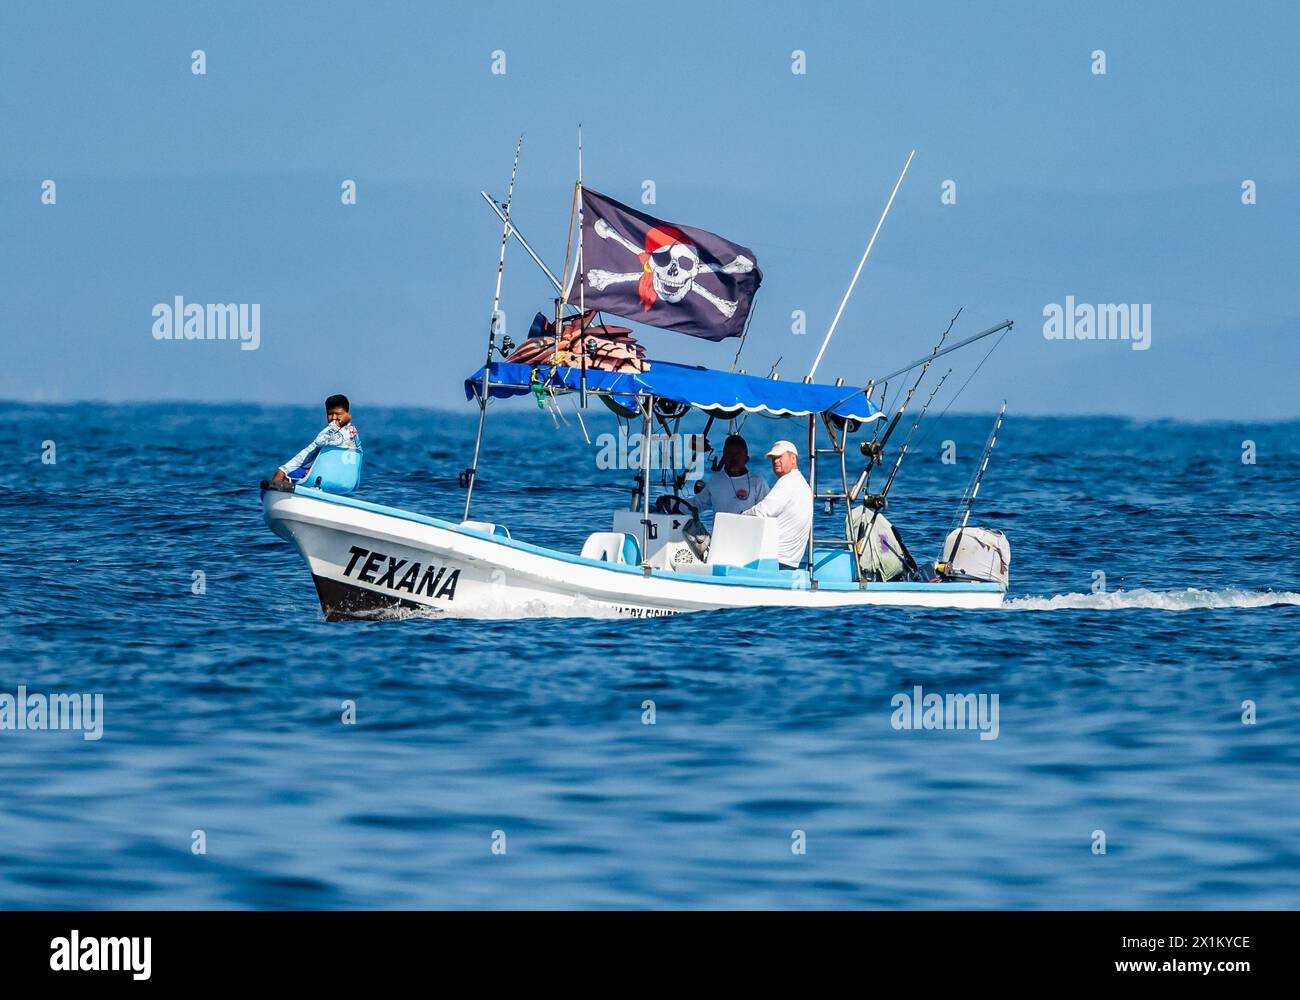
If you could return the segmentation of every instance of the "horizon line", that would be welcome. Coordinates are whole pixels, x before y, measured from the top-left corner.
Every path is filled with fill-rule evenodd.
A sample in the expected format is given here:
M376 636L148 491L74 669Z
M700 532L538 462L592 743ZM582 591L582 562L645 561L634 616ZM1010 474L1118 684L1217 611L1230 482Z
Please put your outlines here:
M176 398L126 399L118 400L92 397L52 400L24 399L0 396L0 404L34 407L72 407L90 405L137 407L171 405L209 408L236 406L295 409L319 408L320 403L233 399L224 401L206 400L185 400ZM1007 415L1049 420L1103 419L1141 423L1176 423L1194 425L1225 424L1257 424L1280 425L1300 422L1300 414L1283 417L1189 417L1164 415L1146 416L1118 413L1096 412L1048 412L1018 411L1009 407ZM453 415L472 415L472 400L466 400L467 410L460 411L451 406L422 403L387 403L363 406L369 410L392 410L409 409ZM941 416L968 417L983 417L995 411L995 407L988 410L953 410Z

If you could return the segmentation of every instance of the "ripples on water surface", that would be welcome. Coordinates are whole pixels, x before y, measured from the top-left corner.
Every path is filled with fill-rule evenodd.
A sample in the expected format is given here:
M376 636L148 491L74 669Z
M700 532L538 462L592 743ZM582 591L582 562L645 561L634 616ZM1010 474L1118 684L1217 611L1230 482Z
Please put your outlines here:
M10 406L1 499L5 666L0 690L104 692L105 736L93 743L73 733L0 732L0 904L11 907L1294 907L1300 904L1300 827L1296 569L1300 426L1133 424L1117 420L1007 420L973 521L1005 529L1013 545L1012 600L997 613L881 609L734 611L643 621L324 623L300 559L263 527L255 484L318 429L315 408ZM563 434L525 401L496 411L476 496L476 516L508 523L516 536L574 550L627 498L623 475L597 471L573 419ZM367 446L367 499L455 517L474 423L469 412L372 411L359 401L355 412ZM934 427L901 472L891 512L917 557L934 555L991 421L949 417ZM999 693L1000 734L894 731L890 698L919 684L927 691ZM756 419L746 428L757 445L784 428ZM339 724L342 700L356 700L358 725ZM958 465L940 463L942 440L956 441ZM206 831L208 855L190 853L193 830ZM57 442L57 466L40 464L44 440ZM489 852L493 830L506 831L506 855ZM1108 854L1091 853L1092 831L1106 831ZM643 700L657 703L657 725L641 724ZM1245 438L1257 444L1257 465L1240 462ZM612 429L612 418L591 410L592 432ZM806 831L807 854L791 854L794 829ZM192 572L206 573L207 594L191 595ZM1241 724L1246 699L1257 703L1257 725ZM1093 594L1094 571L1105 572L1108 593Z

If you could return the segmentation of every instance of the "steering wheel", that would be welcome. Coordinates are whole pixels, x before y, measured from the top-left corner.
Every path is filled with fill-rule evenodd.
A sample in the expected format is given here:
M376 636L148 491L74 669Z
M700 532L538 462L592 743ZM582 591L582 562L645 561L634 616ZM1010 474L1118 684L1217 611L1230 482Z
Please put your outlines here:
M698 517L699 512L697 507L682 497L669 494L659 495L655 502L654 508L657 513L695 517Z

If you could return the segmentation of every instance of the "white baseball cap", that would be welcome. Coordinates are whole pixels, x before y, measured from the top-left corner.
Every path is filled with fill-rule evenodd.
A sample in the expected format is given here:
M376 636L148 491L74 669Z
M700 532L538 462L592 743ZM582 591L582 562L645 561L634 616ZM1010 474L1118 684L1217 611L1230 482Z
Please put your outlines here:
M767 458L773 458L784 454L788 452L794 454L797 458L799 454L797 447L791 442L787 440L778 440L772 446L765 456Z

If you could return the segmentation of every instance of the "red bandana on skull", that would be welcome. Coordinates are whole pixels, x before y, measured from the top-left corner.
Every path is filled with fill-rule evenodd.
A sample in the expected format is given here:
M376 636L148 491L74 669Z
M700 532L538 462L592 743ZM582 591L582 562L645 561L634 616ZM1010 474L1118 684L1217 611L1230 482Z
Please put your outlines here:
M651 228L647 233L644 242L645 250L639 257L643 270L638 287L639 298L647 312L658 298L653 283L653 274L650 261L651 255L657 251L676 244L681 244L689 247L695 253L695 246L680 229L672 225L665 224Z

